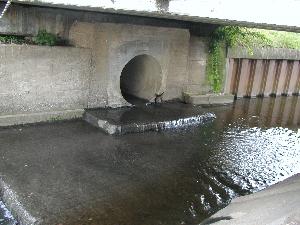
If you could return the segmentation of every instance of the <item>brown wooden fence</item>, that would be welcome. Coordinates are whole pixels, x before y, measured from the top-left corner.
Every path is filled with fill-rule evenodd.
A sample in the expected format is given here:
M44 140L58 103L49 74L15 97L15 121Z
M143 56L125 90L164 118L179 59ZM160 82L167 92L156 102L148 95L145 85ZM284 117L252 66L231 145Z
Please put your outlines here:
M228 62L227 79L224 92L233 94L239 97L275 96L284 95L284 96L293 95L299 95L300 91L300 60L292 60L270 59L272 60L255 59L229 58Z

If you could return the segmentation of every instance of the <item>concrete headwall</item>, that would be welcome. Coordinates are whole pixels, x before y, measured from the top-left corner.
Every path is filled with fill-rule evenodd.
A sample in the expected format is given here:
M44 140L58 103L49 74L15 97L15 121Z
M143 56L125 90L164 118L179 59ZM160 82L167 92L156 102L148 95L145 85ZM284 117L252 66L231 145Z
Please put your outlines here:
M79 116L87 105L89 82L91 63L91 54L89 49L62 47L48 47L21 45L0 45L0 125L10 125L20 123L43 121L63 117Z
M121 94L120 83L120 78L122 71L128 62L138 55L148 55L154 58L160 65L162 73L162 79L157 92L161 93L164 92L163 100L181 99L183 90L186 86L188 78L187 68L189 51L189 40L190 38L189 31L184 29L143 26L124 24L98 23L85 23L80 22L74 23L70 31L70 42L76 46L92 49L94 66L92 73L89 99L88 102L88 107L102 107L106 106L115 107L128 105Z

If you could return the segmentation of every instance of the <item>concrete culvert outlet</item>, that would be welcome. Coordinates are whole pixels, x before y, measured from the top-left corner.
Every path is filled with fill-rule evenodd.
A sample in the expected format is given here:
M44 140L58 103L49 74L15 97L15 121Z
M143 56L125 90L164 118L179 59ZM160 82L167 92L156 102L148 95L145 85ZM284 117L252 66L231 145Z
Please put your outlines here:
M146 55L139 55L130 60L123 69L122 72L120 82L120 86L122 94L126 101L133 104L138 100L142 100L149 101L153 100L155 98L155 94L159 94L162 83L162 72L160 64L152 56Z

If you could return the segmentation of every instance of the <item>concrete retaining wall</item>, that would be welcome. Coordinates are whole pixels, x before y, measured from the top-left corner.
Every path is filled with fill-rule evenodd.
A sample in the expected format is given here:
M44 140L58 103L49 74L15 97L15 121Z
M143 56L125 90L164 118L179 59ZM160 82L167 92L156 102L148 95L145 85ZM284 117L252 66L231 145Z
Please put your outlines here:
M89 49L62 47L49 47L18 45L0 45L0 125L9 125L21 123L44 121L50 119L56 119L69 117L76 117L81 115L84 108L87 107L87 100L89 88L89 82L91 63L91 54Z

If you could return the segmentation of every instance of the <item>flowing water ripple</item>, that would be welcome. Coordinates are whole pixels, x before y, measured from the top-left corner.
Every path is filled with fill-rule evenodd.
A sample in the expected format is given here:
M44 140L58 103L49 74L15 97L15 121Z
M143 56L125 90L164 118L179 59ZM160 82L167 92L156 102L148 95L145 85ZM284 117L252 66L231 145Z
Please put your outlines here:
M1 200L0 202L0 225L17 225L17 224L13 217L6 207L5 206Z

